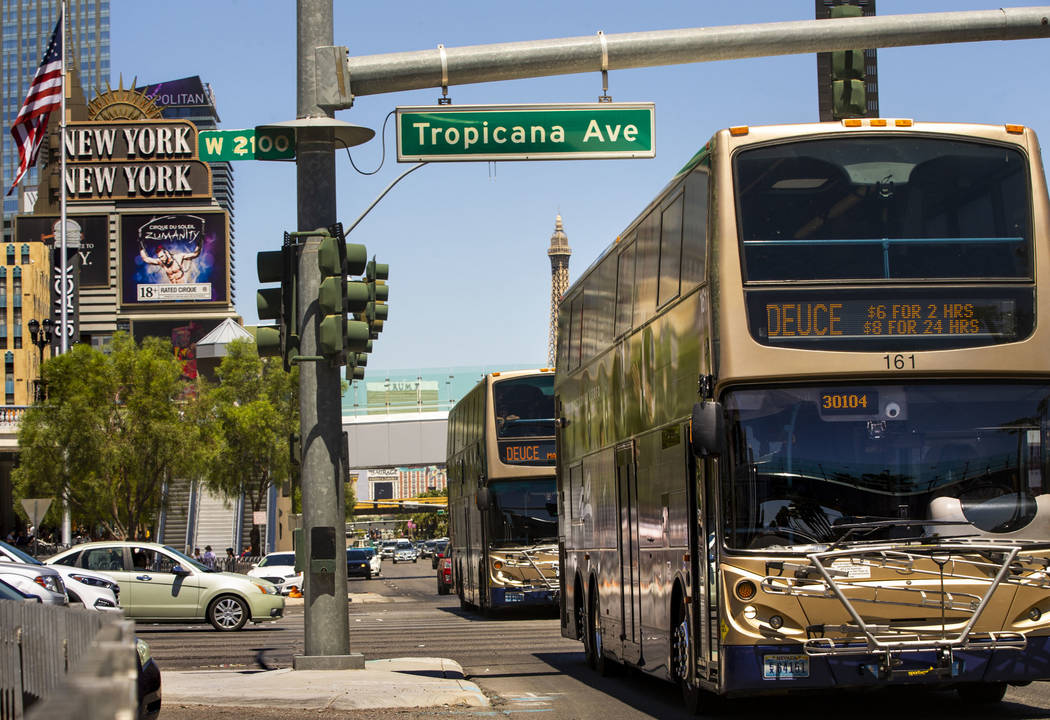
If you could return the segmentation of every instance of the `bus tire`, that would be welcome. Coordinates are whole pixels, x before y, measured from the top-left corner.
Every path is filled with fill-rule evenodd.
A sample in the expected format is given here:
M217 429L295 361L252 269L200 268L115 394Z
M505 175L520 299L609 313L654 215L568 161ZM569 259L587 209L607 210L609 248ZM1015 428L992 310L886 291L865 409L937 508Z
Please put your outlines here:
M592 668L601 676L608 676L612 669L610 660L605 657L603 640L600 619L600 604L597 589L593 588L588 616L587 631L588 661Z
M584 597L581 580L577 577L574 587L574 630L576 639L582 641L586 646L586 614L584 608Z
M671 642L671 665L672 677L680 687L684 706L688 714L697 714L701 709L704 692L700 687L695 670L695 657L692 646L692 629L691 617L684 593L679 588L677 607L670 630Z
M484 562L478 567L478 601L477 605L479 613L483 616L489 616L491 611L488 596L488 585L486 576Z
M1007 682L964 683L955 688L960 699L966 703L980 704L984 705L997 703L1003 700L1007 689Z

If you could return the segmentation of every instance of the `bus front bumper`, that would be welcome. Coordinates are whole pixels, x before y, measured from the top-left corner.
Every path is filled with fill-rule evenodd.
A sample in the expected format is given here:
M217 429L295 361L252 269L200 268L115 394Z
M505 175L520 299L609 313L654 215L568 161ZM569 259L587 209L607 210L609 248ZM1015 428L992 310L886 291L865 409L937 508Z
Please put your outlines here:
M892 685L943 685L959 683L999 682L1022 683L1050 678L1050 637L1028 637L1025 649L955 650L947 661L935 651L909 652L895 655L891 673L885 672L885 663L875 654L835 656L808 656L796 645L725 646L722 651L726 693L775 692L796 689L825 689L835 687L868 687Z

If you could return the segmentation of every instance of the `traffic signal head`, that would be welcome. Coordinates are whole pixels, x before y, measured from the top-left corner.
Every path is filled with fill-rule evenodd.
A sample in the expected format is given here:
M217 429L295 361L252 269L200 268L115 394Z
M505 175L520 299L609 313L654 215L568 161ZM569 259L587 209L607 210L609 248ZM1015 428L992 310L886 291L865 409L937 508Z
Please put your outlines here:
M865 84L866 62L864 50L842 50L832 52L831 62L832 76L831 88L832 98L832 114L835 119L862 117L867 114L867 102ZM863 12L859 6L847 4L830 7L830 18L861 17Z
M350 276L359 274L364 271L367 260L366 246L346 243L341 223L337 223L322 237L317 256L321 278L318 294L319 312L321 316L318 338L318 348L321 355L343 361L346 351L357 351L363 338L367 339L368 328L364 323L348 318L346 314L363 311L367 303L367 288L364 283L349 280Z
M389 264L377 263L374 258L367 263L365 270L365 277L368 290L368 302L362 315L369 328L369 336L373 339L377 338L388 316L388 307L389 287L385 282L389 277Z
M258 327L256 334L257 349L260 356L275 356L279 354L284 358L285 370L290 369L291 361L298 354L299 337L296 295L296 286L298 267L298 246L290 244L287 232L281 251L268 251L257 253L258 278L261 283L279 282L281 287L260 289L257 293L257 307L260 320L277 320L277 325Z

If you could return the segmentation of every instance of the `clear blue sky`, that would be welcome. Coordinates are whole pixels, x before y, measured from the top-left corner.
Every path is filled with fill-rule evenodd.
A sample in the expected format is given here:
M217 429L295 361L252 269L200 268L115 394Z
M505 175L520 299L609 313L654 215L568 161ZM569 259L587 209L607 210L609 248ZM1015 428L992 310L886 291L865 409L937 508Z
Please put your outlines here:
M351 237L391 266L391 315L368 368L379 369L545 362L551 270L546 253L556 214L561 213L573 252L569 273L574 280L717 129L733 125L817 120L816 61L813 54L611 72L609 82L614 101L655 101L657 156L646 160L430 164L405 179L375 209ZM181 0L176 3L111 0L113 81L149 83L198 74L214 88L223 128L237 129L296 117L296 4L291 0ZM335 0L334 44L348 46L351 56L480 44L638 31L812 19L813 0L746 0L739 2L664 0L594 2L555 0L503 3L482 0L374 2ZM923 120L1026 124L1050 138L1045 79L1050 41L1030 40L878 50L881 116ZM246 324L255 324L256 252L279 247L282 231L296 229L295 166L289 163L236 163L236 300ZM455 87L449 90L454 104L593 102L601 92L601 76L596 73ZM384 168L372 177L356 174L343 153L338 156L338 218L348 225L407 165L397 164L390 122ZM337 113L337 118L380 130L384 117L398 105L435 105L439 89L360 97L353 109ZM990 0L877 0L879 15L989 9L1002 6ZM379 137L352 151L359 169L374 170L381 160Z

